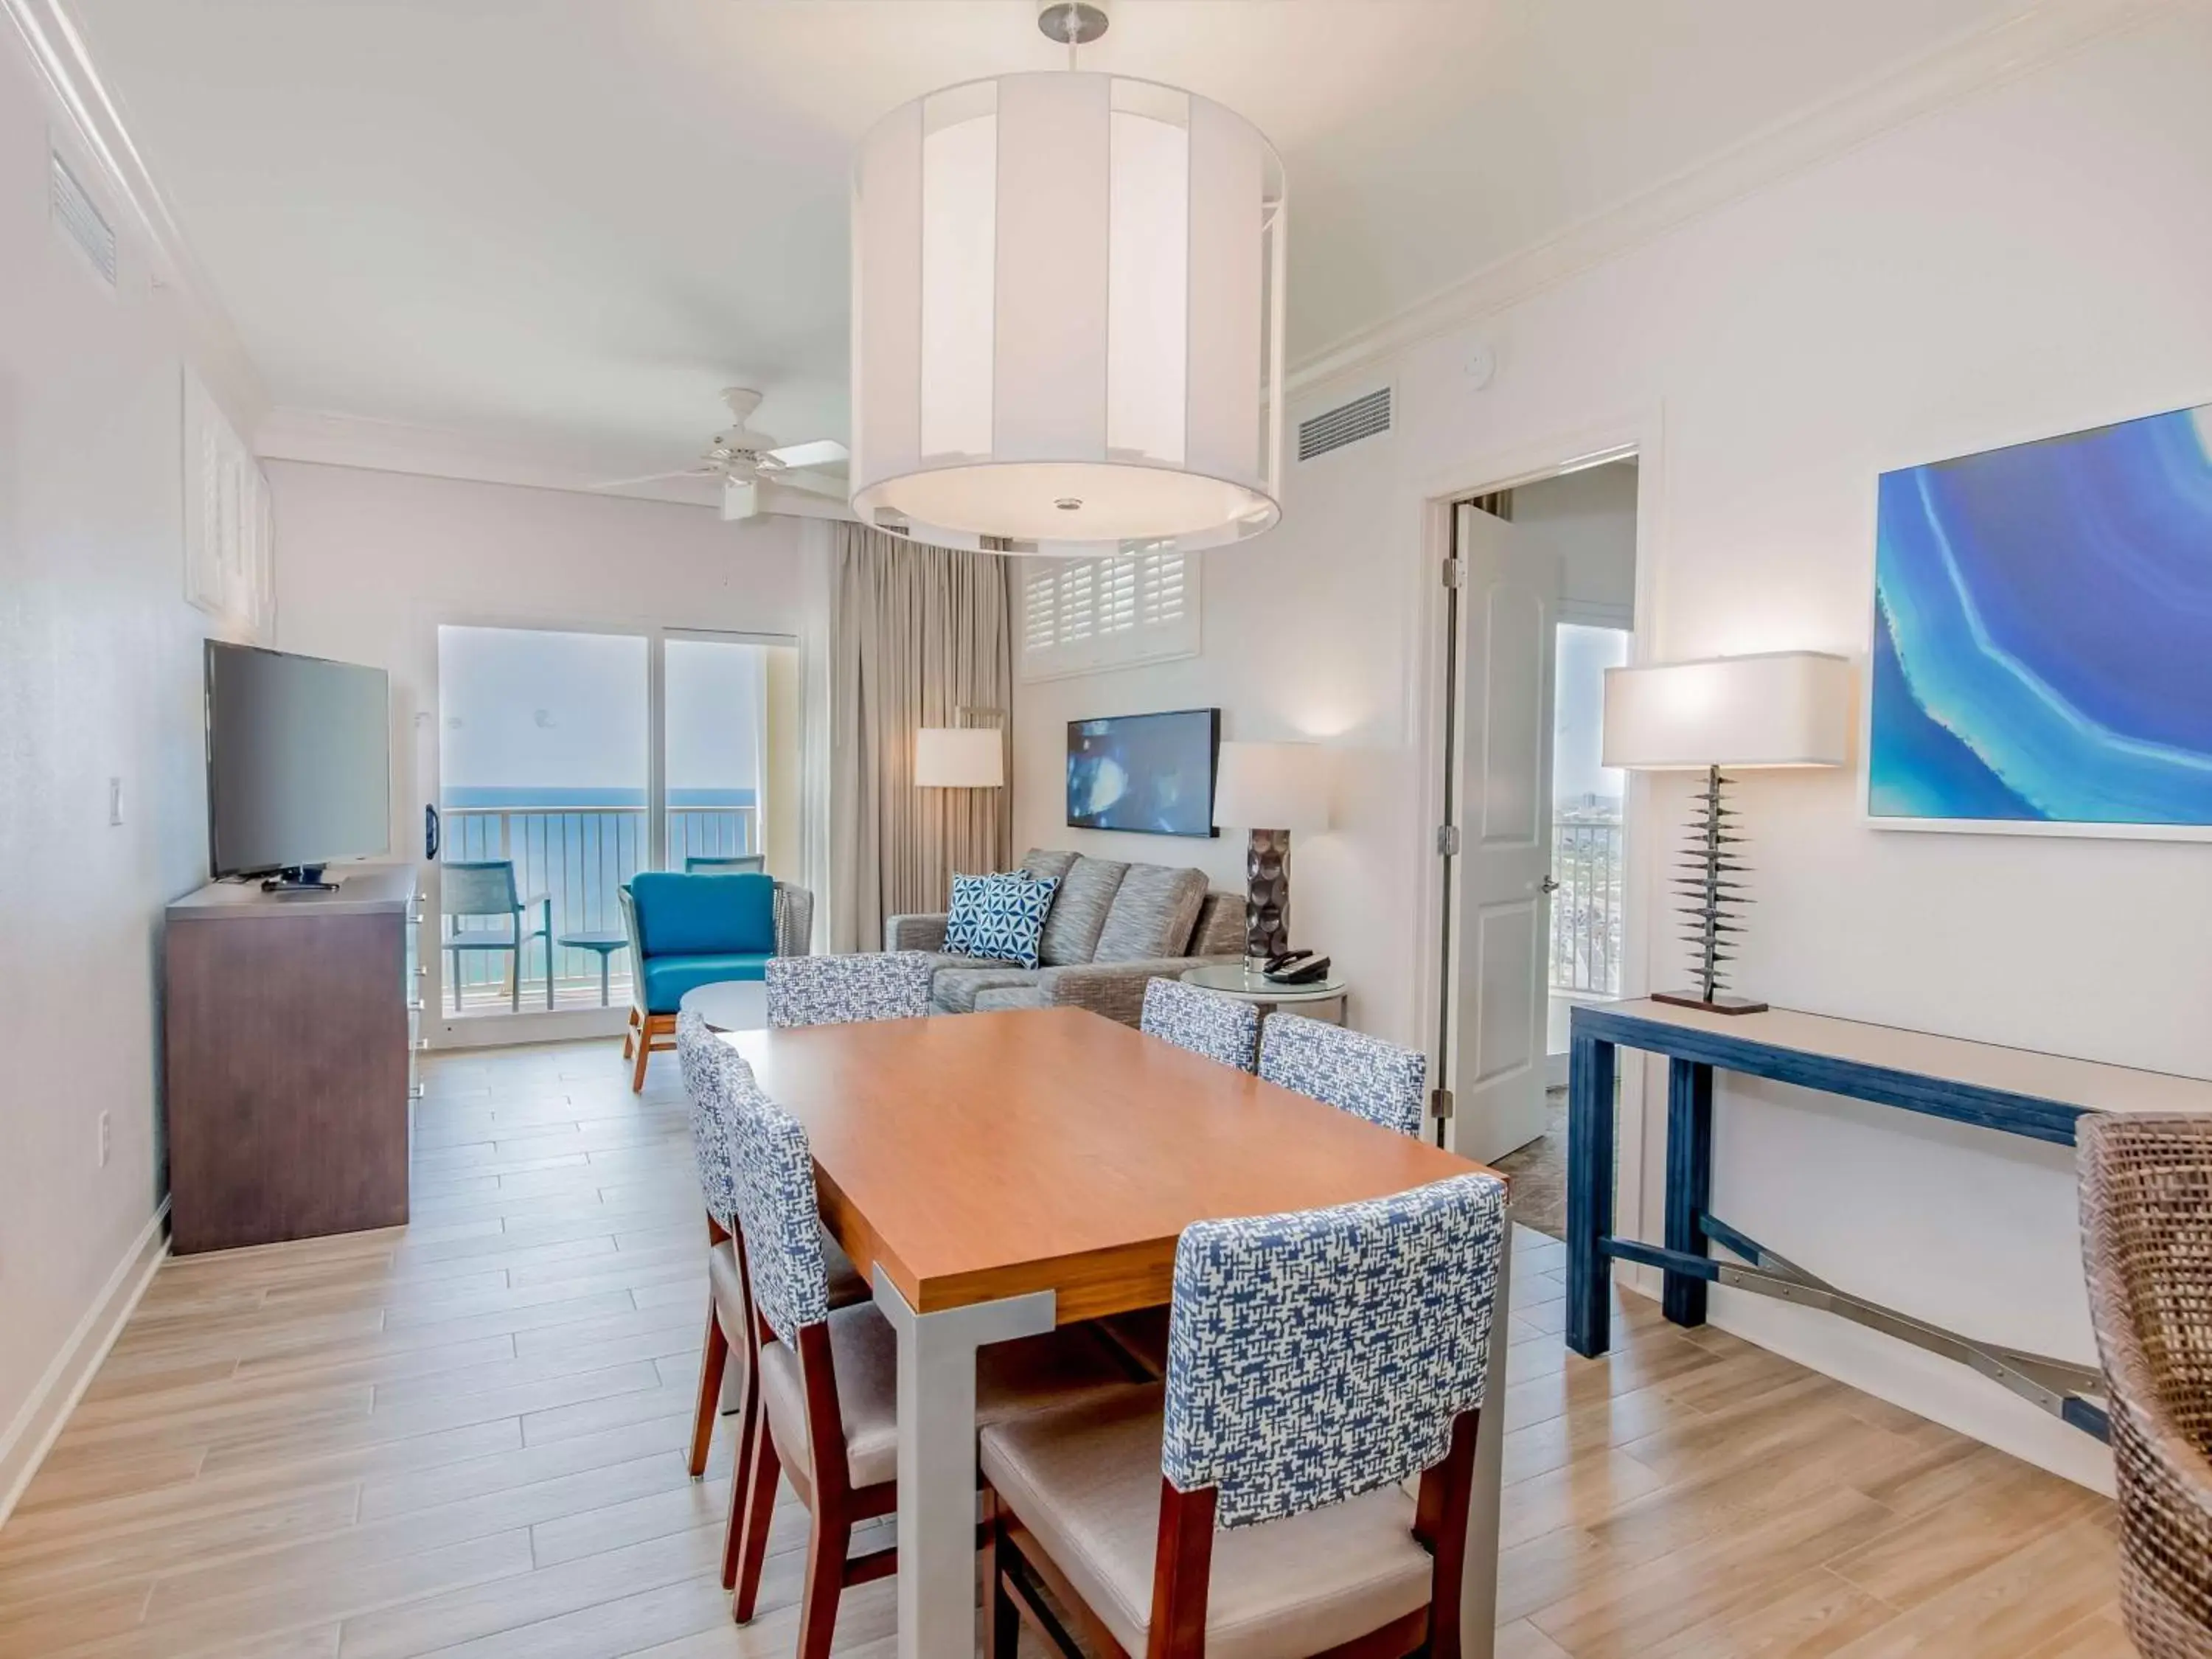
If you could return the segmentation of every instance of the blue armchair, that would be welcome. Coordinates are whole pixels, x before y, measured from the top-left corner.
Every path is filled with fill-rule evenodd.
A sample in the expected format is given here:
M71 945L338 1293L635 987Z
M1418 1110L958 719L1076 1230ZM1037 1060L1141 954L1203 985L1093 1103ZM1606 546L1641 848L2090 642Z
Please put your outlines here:
M641 1091L651 1053L674 1049L676 1018L684 994L702 985L728 981L763 981L770 956L806 954L811 921L811 895L757 873L640 872L619 890L619 899L633 958L633 1004L623 1055L634 1060L633 1090Z

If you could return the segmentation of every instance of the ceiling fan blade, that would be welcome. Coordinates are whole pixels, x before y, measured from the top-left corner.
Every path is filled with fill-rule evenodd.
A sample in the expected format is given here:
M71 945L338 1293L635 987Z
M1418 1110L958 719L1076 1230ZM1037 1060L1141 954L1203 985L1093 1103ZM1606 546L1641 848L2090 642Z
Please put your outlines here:
M849 451L844 444L830 440L822 440L787 446L765 452L765 457L786 469L831 465L849 460Z
M718 468L695 466L684 469L595 483L586 486L588 490L600 491L684 477L705 477L716 476Z

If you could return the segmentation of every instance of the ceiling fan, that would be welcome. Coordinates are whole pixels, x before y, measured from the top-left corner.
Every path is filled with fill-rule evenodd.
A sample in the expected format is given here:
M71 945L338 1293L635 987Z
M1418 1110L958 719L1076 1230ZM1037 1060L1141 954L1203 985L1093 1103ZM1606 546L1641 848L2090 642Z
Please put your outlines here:
M763 393L748 388L731 387L721 392L734 424L714 435L696 464L658 473L596 483L586 488L598 492L684 477L720 480L722 487L721 516L726 520L747 520L763 511L758 485L768 482L842 501L847 492L842 478L823 476L821 470L842 466L850 457L846 445L825 439L779 447L773 438L746 425L762 401Z

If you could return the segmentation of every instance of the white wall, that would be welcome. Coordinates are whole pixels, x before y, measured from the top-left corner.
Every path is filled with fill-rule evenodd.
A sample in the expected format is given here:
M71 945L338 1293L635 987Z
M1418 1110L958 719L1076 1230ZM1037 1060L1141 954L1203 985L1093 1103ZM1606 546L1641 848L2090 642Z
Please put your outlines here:
M0 1132L0 1517L135 1291L161 1243L154 1224L167 1186L159 1116L158 957L162 905L205 879L207 842L200 723L201 644L210 619L185 604L181 520L181 374L189 338L174 288L155 289L123 206L46 95L14 30L0 27L0 1047L8 1055ZM47 205L49 129L120 233L118 287L110 292L49 223ZM122 823L110 825L109 779L122 779ZM99 1121L110 1121L110 1159L99 1165Z
M799 520L771 515L730 525L705 507L313 464L268 461L278 549L277 644L284 649L383 666L392 675L394 853L420 853L422 806L436 799L438 626L443 623L628 629L681 628L790 635L815 653L823 648L827 618L819 560Z
M1497 379L1477 391L1452 339L1408 350L1393 363L1403 423L1395 435L1293 472L1283 527L1249 549L1206 556L1206 657L1151 671L1023 689L1018 835L1064 842L1052 781L1064 713L1222 702L1232 736L1328 735L1361 749L1343 830L1299 852L1300 931L1335 951L1358 985L1361 1023L1402 1036L1420 1023L1405 1000L1429 922L1413 904L1425 833L1413 743L1424 495L1504 481L1498 469L1588 453L1594 434L1643 433L1644 650L1659 659L1798 646L1866 656L1876 474L1884 468L2211 399L2212 14L2181 7L1887 134L1493 315L1474 331L1496 348ZM1780 1005L2212 1077L2212 860L2200 844L1876 833L1859 818L1855 775L1763 775L1745 782L1759 897L1741 978ZM2089 1356L2069 1158L2063 1151L1784 1089L1726 1081L1718 1107L1717 1211L1818 1273L1926 1317L2021 1346ZM2082 1438L1969 1373L1814 1314L1718 1293L1716 1320L1905 1404L2091 1480L2103 1457ZM1647 861L1682 811L1681 786L1666 784L1638 821L1637 854ZM1662 943L1642 967L1648 981L1677 971L1675 946ZM1656 902L1643 916L1646 940L1663 933Z

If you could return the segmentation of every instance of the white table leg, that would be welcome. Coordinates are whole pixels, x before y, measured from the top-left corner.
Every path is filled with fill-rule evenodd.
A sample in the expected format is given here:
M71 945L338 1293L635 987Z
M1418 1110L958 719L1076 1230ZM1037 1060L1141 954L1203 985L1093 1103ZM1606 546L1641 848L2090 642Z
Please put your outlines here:
M874 1277L874 1299L897 1335L897 1610L899 1659L972 1659L975 1650L975 1432L976 1352L982 1346L1049 1331L1054 1325L1055 1297L1049 1291L918 1316L878 1267Z
M1469 1510L1468 1547L1462 1581L1461 1650L1464 1659L1492 1659L1496 1626L1504 1407L1507 1382L1512 1229L1510 1220L1505 1226L1492 1320L1483 1411Z

